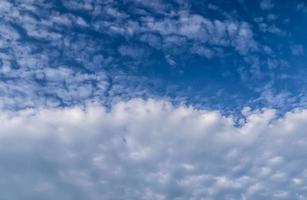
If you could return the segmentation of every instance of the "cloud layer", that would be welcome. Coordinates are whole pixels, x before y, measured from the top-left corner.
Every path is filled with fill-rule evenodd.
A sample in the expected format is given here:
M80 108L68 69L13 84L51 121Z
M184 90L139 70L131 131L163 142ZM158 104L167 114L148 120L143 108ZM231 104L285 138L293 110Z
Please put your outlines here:
M104 1L94 0L60 0L47 2L43 0L1 0L0 8L0 107L8 109L22 109L26 107L45 106L53 107L80 104L87 100L98 99L107 106L113 101L139 97L171 98L175 102L186 98L191 105L200 104L205 107L215 108L226 107L233 109L245 105L256 107L261 104L278 108L296 104L305 106L307 101L305 77L305 44L303 32L299 27L306 27L304 21L306 6L304 2L299 3L288 1L284 4L278 4L277 1L267 0L256 2L239 0L227 3L212 0L204 1L188 1L176 0L148 2L136 0L108 0ZM230 102L226 105L220 99L228 98ZM188 98L193 95L193 100Z
M175 106L165 101L133 99L127 102L121 102L108 109L95 103L82 107L13 111L1 112L0 146L1 172L0 186L1 200L26 199L139 199L248 199L303 199L307 194L307 161L306 157L307 139L306 133L307 123L307 110L294 110L281 117L277 117L274 110L267 109L255 111L245 108L242 112L244 117L237 122L232 116L224 116L217 111L196 110L192 107Z

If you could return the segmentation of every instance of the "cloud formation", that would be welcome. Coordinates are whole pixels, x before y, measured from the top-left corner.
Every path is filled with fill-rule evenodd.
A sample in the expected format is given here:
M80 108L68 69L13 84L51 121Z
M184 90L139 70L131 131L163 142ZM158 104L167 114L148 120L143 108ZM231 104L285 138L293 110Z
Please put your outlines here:
M232 116L224 116L218 111L197 110L192 107L175 106L165 101L133 99L127 102L121 102L108 109L94 103L84 107L56 108L1 112L0 146L1 172L0 186L1 200L26 199L147 199L252 199L303 199L307 194L306 142L307 110L294 110L278 118L274 110L267 109L252 111L248 108L242 109L243 118L237 122Z
M306 96L303 81L305 77L299 70L289 67L289 56L304 60L304 41L295 41L294 37L299 33L287 26L305 27L305 23L295 24L304 19L303 14L296 16L297 10L303 11L306 6L303 2L294 6L286 5L290 12L285 15L277 12L285 8L273 0L265 0L255 3L244 1L237 1L226 4L214 1L205 2L176 0L148 2L133 0L116 1L112 0L103 1L93 0L62 0L46 2L42 0L2 0L0 5L0 107L11 109L40 106L59 106L76 104L95 98L106 104L114 99L124 99L134 97L161 97L182 99L198 95L200 90L202 95L192 103L205 105L211 107L223 107L222 103L218 104L220 97L231 99L232 108L238 106L262 103L269 107L271 103L264 95L263 87L273 82L269 93L276 97L287 92L294 100L291 104L302 101L296 93ZM50 80L47 74L51 71L59 71L60 75L57 79ZM246 91L244 95L239 94L237 88L233 90L232 85L238 85L241 89ZM294 87L280 86L279 82L291 82ZM262 99L256 103L251 104L249 99ZM210 85L209 89L205 87L199 89L197 85ZM197 68L199 76L191 76ZM208 99L208 103L203 101L203 94ZM187 85L191 85L191 89L185 89ZM219 96L214 92L219 90ZM290 73L297 77L290 77ZM66 74L64 78L63 70Z

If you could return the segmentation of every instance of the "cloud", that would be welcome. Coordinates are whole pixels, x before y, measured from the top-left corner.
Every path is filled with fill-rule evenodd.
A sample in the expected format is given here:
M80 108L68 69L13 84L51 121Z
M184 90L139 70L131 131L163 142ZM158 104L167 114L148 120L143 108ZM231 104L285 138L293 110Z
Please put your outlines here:
M278 55L278 49L289 49L276 46L285 44L268 38L273 37L291 35L291 30L285 31L279 22L278 13L267 13L266 17L254 16L255 22L243 15L235 14L242 12L233 6L231 13L226 7L204 3L175 1L168 2L162 1L151 2L137 1L118 1L110 0L102 2L95 0L63 1L51 2L37 1L5 0L0 3L0 78L0 107L15 108L32 107L36 105L69 105L96 98L103 102L109 102L115 99L124 99L132 97L173 96L178 99L200 92L191 85L191 89L186 90L182 88L174 89L173 85L182 85L178 78L171 78L167 80L170 76L179 76L188 81L190 72L197 65L205 77L194 81L204 85L209 85L208 81L214 73L216 81L224 74L237 74L233 78L243 87L247 87L251 94L260 95L254 88L262 88L272 77L266 80L268 74L276 74L279 69L287 69L280 65L275 65L274 69L269 65L265 64L267 59L273 59L279 62L286 61ZM60 73L58 79L49 79L44 75L53 69L61 71L65 70L70 71L65 78ZM221 83L213 86L232 94L230 84ZM302 55L305 49L294 46L289 50L295 55ZM203 86L200 93L212 96L208 88ZM246 72L245 79L239 80L238 76L242 71ZM250 4L241 2L242 6L247 8ZM211 107L217 101L208 101ZM155 76L157 69L162 76ZM242 100L242 95L235 94ZM161 84L156 84L158 78ZM230 79L223 77L226 82ZM207 74L207 70L214 72ZM292 84L302 85L296 82ZM119 91L112 91L119 88Z
M253 38L253 33L248 23L244 22L229 21L211 20L204 17L200 15L195 14L191 14L185 11L181 11L183 12L178 12L176 18L165 18L162 20L156 20L152 17L148 17L143 19L144 26L143 31L155 32L165 37L167 42L168 36L180 36L192 40L196 44L204 46L209 45L216 45L224 47L232 47L239 53L244 55L251 51L257 50L257 42Z
M302 199L306 196L307 172L305 155L307 138L305 132L307 125L307 111L298 109L287 113L281 117L277 117L274 110L266 109L253 111L246 107L242 112L244 118L237 123L232 116L224 116L218 111L197 110L192 107L175 106L165 101L133 99L127 102L120 102L113 106L110 110L95 103L83 107L30 109L19 111L2 111L0 115L1 122L0 139L1 178L0 182L2 199L107 199Z
M273 8L274 6L274 5L271 0L262 0L260 3L260 8L264 10L269 10Z
M298 56L304 55L304 46L302 45L295 45L291 46L291 51L293 55Z
M198 61L200 66L207 66L201 70L214 69L229 65L234 67L225 67L225 71L231 70L237 74L236 69L242 65L246 66L246 71L251 71L250 66L254 66L249 60L259 57L263 60L270 56L276 56L274 45L265 44L255 25L241 15L234 15L236 9L232 12L228 12L221 7L205 4L201 5L203 13L194 8L196 3L177 1L172 2L158 1L153 3L141 1L125 1L121 2L110 0L102 3L96 0L64 1L55 2L8 0L0 2L0 49L0 74L2 78L0 83L1 107L17 108L38 105L68 105L95 97L103 101L113 101L104 93L114 88L122 88L120 92L114 91L109 91L109 94L119 93L130 97L138 97L157 76L153 76L153 71L160 68L163 73L168 71L172 74L189 74L188 70L192 69L190 60ZM274 33L282 33L281 28L273 25L267 25L263 22L259 23L261 34ZM65 78L60 73L57 79L50 79L44 74L49 73L50 69L54 69L70 71ZM258 81L259 73L250 73L248 80L257 80L257 84L264 81ZM242 83L250 86L255 89L254 81ZM134 76L136 72L143 73L147 77ZM166 84L153 86L158 91ZM267 69L267 66L260 63L259 69ZM270 53L261 50L265 47L270 48ZM88 77L81 80L74 76L81 76ZM148 92L146 96L154 96L154 92ZM132 78L135 85L126 82ZM178 90L169 92L178 94ZM82 88L83 83L87 84Z

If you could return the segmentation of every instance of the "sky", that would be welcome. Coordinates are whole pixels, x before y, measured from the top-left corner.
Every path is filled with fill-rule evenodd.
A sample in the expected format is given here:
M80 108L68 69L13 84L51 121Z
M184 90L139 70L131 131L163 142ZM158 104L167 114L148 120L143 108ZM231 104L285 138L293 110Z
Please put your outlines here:
M47 200L51 199L68 200L128 200L132 199L151 200L224 200L295 199L302 200L307 198L307 85L306 52L307 2L303 0L200 0L49 0L1 0L0 5L0 187L1 200Z

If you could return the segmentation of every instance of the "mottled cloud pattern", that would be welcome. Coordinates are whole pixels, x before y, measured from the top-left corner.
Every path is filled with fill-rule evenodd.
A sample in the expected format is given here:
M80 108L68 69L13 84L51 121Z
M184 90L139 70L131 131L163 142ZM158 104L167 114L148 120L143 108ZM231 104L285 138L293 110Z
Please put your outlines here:
M307 90L306 51L307 3L302 0L263 0L259 1L237 0L228 1L218 0L156 0L152 1L132 0L0 0L0 200L139 200L261 200L265 199L304 200L307 195L307 134Z
M301 66L293 69L289 55L298 60L304 58L304 41L296 41L293 36L298 33L288 27L304 17L305 4L301 3L288 12L298 14L281 17L278 11L282 5L269 0L264 0L254 4L250 2L236 1L231 5L214 2L183 1L177 0L148 2L127 0L119 1L99 1L95 0L63 1L3 0L0 4L0 85L1 107L7 109L20 109L39 105L53 107L80 104L85 100L98 99L106 105L112 104L115 99L127 99L135 97L150 97L169 98L175 102L179 99L189 99L190 103L218 108L225 106L218 99L227 98L231 101L229 107L244 105L257 107L258 103L271 107L270 98L284 97L272 106L280 108L288 104L305 105L306 99L303 80L305 76L300 72ZM59 71L59 76L50 80L49 71ZM245 91L247 98L242 97L231 85L236 85L240 91ZM199 77L189 76L198 70ZM290 86L279 84L286 81L291 82ZM184 85L191 85L191 89L185 89ZM194 96L193 102L188 96ZM203 84L201 89L196 87ZM214 81L222 80L218 84ZM202 100L205 95L207 101Z
M218 111L197 110L192 107L176 106L164 101L134 99L130 101L118 103L110 110L93 103L81 108L26 110L12 113L1 113L0 117L2 122L0 134L1 140L1 198L5 200L22 199L165 199L305 199L307 185L306 181L307 173L305 155L307 138L304 130L307 128L307 110L294 110L281 117L277 117L274 110L267 109L255 111L245 108L242 112L244 118L235 123L234 117L221 115Z

